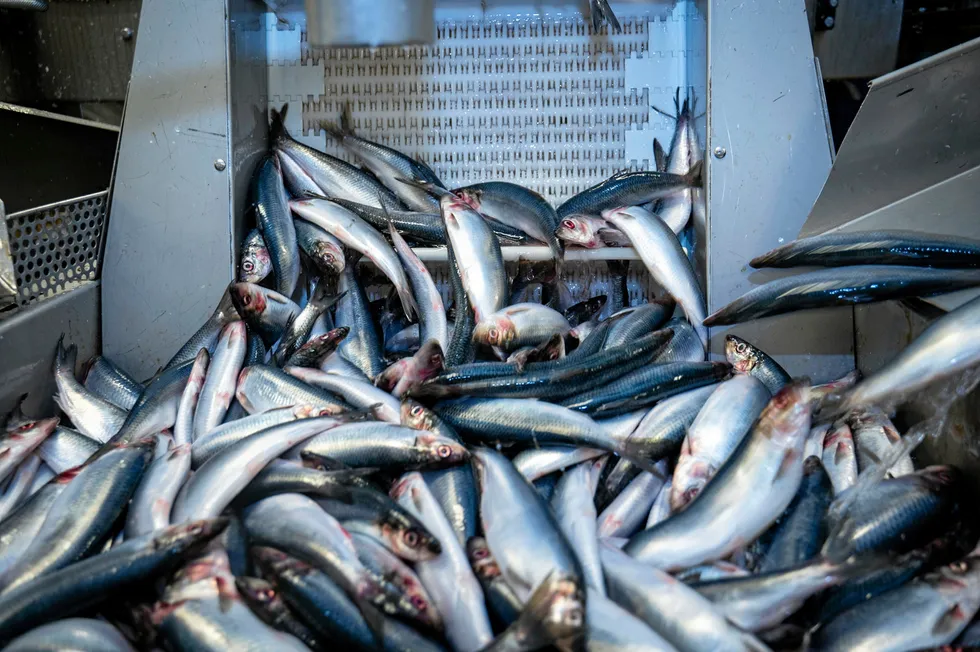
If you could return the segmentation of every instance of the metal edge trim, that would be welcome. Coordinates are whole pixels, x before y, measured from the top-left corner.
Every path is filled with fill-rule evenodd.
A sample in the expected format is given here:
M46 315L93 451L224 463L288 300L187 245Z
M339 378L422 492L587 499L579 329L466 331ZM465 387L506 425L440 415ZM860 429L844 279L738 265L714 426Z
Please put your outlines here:
M97 129L119 133L121 127L104 123L59 114L42 110L17 105L4 102L0 102L0 110L5 110L25 115L51 119Z
M929 68L934 67L948 60L965 54L980 47L980 36L967 42L948 49L905 67L881 76L870 81L868 86L873 87L894 83Z
M15 213L11 213L6 216L8 219L22 216L28 214L59 207L68 204L76 203L101 196L108 196L109 189L81 196L26 209ZM108 205L106 209L108 213Z

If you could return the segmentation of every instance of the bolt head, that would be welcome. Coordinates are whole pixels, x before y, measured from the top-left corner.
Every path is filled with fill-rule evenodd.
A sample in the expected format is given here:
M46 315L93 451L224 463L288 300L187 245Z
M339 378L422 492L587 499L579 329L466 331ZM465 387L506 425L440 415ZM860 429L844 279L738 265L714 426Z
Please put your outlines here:
M834 18L830 16L827 16L824 20L824 25L828 28L830 28L834 26L835 22Z
M721 146L716 146L713 151L715 158L721 159L725 157L727 153L727 149Z
M222 171L226 169L226 162L222 159L219 158L214 161L214 167L218 172Z
M121 31L121 35L124 40L131 40L134 35L134 30L129 27L124 27Z

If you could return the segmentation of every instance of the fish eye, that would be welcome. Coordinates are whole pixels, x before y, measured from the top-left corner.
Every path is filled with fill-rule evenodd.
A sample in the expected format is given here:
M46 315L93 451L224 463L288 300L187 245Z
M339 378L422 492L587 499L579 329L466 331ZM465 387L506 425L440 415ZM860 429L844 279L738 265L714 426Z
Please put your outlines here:
M250 305L252 300L250 295L249 294L245 294L242 299L244 305L248 306L249 305Z
M580 626L583 622L581 610L575 609L569 612L566 617L566 623L571 626L576 627Z
M576 225L575 222L569 219L566 219L562 221L562 226L568 229L575 229Z
M488 551L483 548L478 548L473 552L473 556L477 559L485 559L488 555Z
M738 343L736 347L736 351L741 354L743 354L746 352L747 348L746 344L742 343Z
M420 596L416 595L412 595L410 599L413 606L417 609L421 611L426 609L428 605L426 600Z
M16 429L16 432L24 432L28 431L32 429L36 426L36 422L31 421L22 425Z
M955 562L949 565L949 568L955 572L960 573L964 573L968 570L969 566L966 561L958 561L960 562Z
M438 456L444 459L450 457L452 454L452 450L449 446L445 445L439 445L436 450Z
M247 272L252 272L254 268L254 266L252 262L247 260L242 263L242 265L243 269Z
M423 412L423 408L421 406L417 405L411 408L410 413L412 416L417 417L421 416Z
M443 359L441 354L434 354L430 359L430 364L434 365L438 365L442 363Z
M402 538L404 543L411 548L416 548L419 544L419 536L416 532L409 530L404 533Z
M557 351L550 353L549 358L550 360L554 360L558 359L558 353Z
M491 328L488 332L488 340L492 343L497 342L499 335L499 331L495 328Z

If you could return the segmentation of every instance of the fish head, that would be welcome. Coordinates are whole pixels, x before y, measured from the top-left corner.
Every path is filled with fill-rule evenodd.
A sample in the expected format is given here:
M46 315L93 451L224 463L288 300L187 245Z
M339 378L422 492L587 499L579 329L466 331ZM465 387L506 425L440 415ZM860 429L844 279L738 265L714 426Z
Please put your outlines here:
M390 365L375 378L375 385L379 388L387 392L391 392L408 370L412 360L410 359L401 359Z
M980 607L980 558L975 552L964 558L942 567L925 578L942 596L949 607L932 627L933 633L948 632L958 632L969 622Z
M42 441L52 433L58 425L61 420L57 417L51 417L42 419L25 422L8 431L3 435L3 439L10 441L18 441L31 442Z
M565 346L564 337L560 334L556 333L546 342L537 348L535 359L543 361L552 361L562 358L565 354Z
M202 549L204 545L222 533L226 528L229 522L228 518L216 518L188 522L172 526L158 532L153 539L153 547L157 550L168 549L171 553L184 554Z
M427 594L422 586L416 580L414 576L406 575L400 577L398 582L411 604L417 613L416 619L422 623L435 630L442 630L444 626L441 615L435 607L429 600Z
M561 240L576 244L588 248L596 248L601 247L603 243L599 238L594 227L594 221L587 216L571 214L561 219L558 226L555 231L555 236Z
M694 456L687 456L680 459L677 464L672 480L670 499L671 510L676 513L687 506L697 497L714 473L714 467L706 461Z
M761 431L765 436L778 445L791 449L801 449L810 431L812 405L810 401L809 382L805 380L796 380L787 385L774 395L760 415L755 430Z
M492 554L484 537L472 537L466 543L466 548L467 556L474 574L481 580L489 581L500 576L501 570L495 558Z
M570 320L573 319L579 323L587 321L597 314L600 313L607 303L607 295L599 295L585 300L572 306L565 311L565 317Z
M525 613L533 614L536 620L542 624L553 640L560 642L578 638L582 635L585 624L585 593L580 579L552 572L533 593L525 606Z
M333 243L321 240L314 243L310 251L311 255L314 259L318 267L324 272L336 274L342 273L346 265L346 260L343 251Z
M242 319L247 320L259 317L265 312L267 305L265 292L263 288L252 283L242 282L231 284L229 291L233 304L238 312Z
M400 409L400 422L403 426L417 430L432 430L438 424L438 418L433 411L412 399L407 398L402 401Z
M465 204L474 210L479 212L481 208L483 191L481 189L466 188L455 191L456 196Z
M468 213L472 212L473 208L468 202L453 194L449 193L440 198L440 209L446 228L450 230L456 230L460 228L460 221L465 218L469 217Z
M306 404L304 405L297 405L285 409L291 409L293 416L297 419L303 419L327 416L331 416L338 413L335 409L328 408L320 406Z
M246 246L241 259L239 267L239 282L258 283L267 277L272 271L272 266L271 257L269 251L262 241L250 241Z
M727 335L725 342L725 351L727 359L737 373L750 373L756 366L759 362L759 357L756 349L745 340L734 335Z
M961 473L956 467L945 465L933 465L920 470L914 474L920 482L936 493L945 492L950 488L956 486L961 478Z
M483 345L502 348L506 349L513 340L516 334L516 328L512 320L504 314L498 314L489 319L478 323L474 329L472 337L473 341Z
M246 602L251 604L262 605L267 607L278 602L281 599L275 587L270 583L263 579L252 577L236 577L235 581L236 587L241 595L245 598Z
M388 547L400 558L414 562L425 561L433 559L441 553L442 547L439 541L421 525L385 523L381 529L382 538L387 542Z
M415 364L415 368L416 382L422 382L435 376L444 369L444 358L442 348L438 341L434 339L430 339L423 344L413 357Z
M459 464L468 459L469 453L465 446L454 440L430 431L421 431L416 440L416 445L422 452L429 465L436 466L449 466Z

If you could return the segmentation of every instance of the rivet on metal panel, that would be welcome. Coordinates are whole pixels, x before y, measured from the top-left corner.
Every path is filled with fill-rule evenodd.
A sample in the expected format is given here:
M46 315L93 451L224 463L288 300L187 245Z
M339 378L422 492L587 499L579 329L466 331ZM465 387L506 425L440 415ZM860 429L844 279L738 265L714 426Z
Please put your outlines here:
M123 39L127 41L132 39L134 35L134 30L129 27L124 27L121 31L121 35Z
M222 171L226 169L226 163L224 160L219 158L214 161L214 166L217 171Z
M727 149L721 146L717 146L713 151L715 158L721 159L725 157L727 153Z

